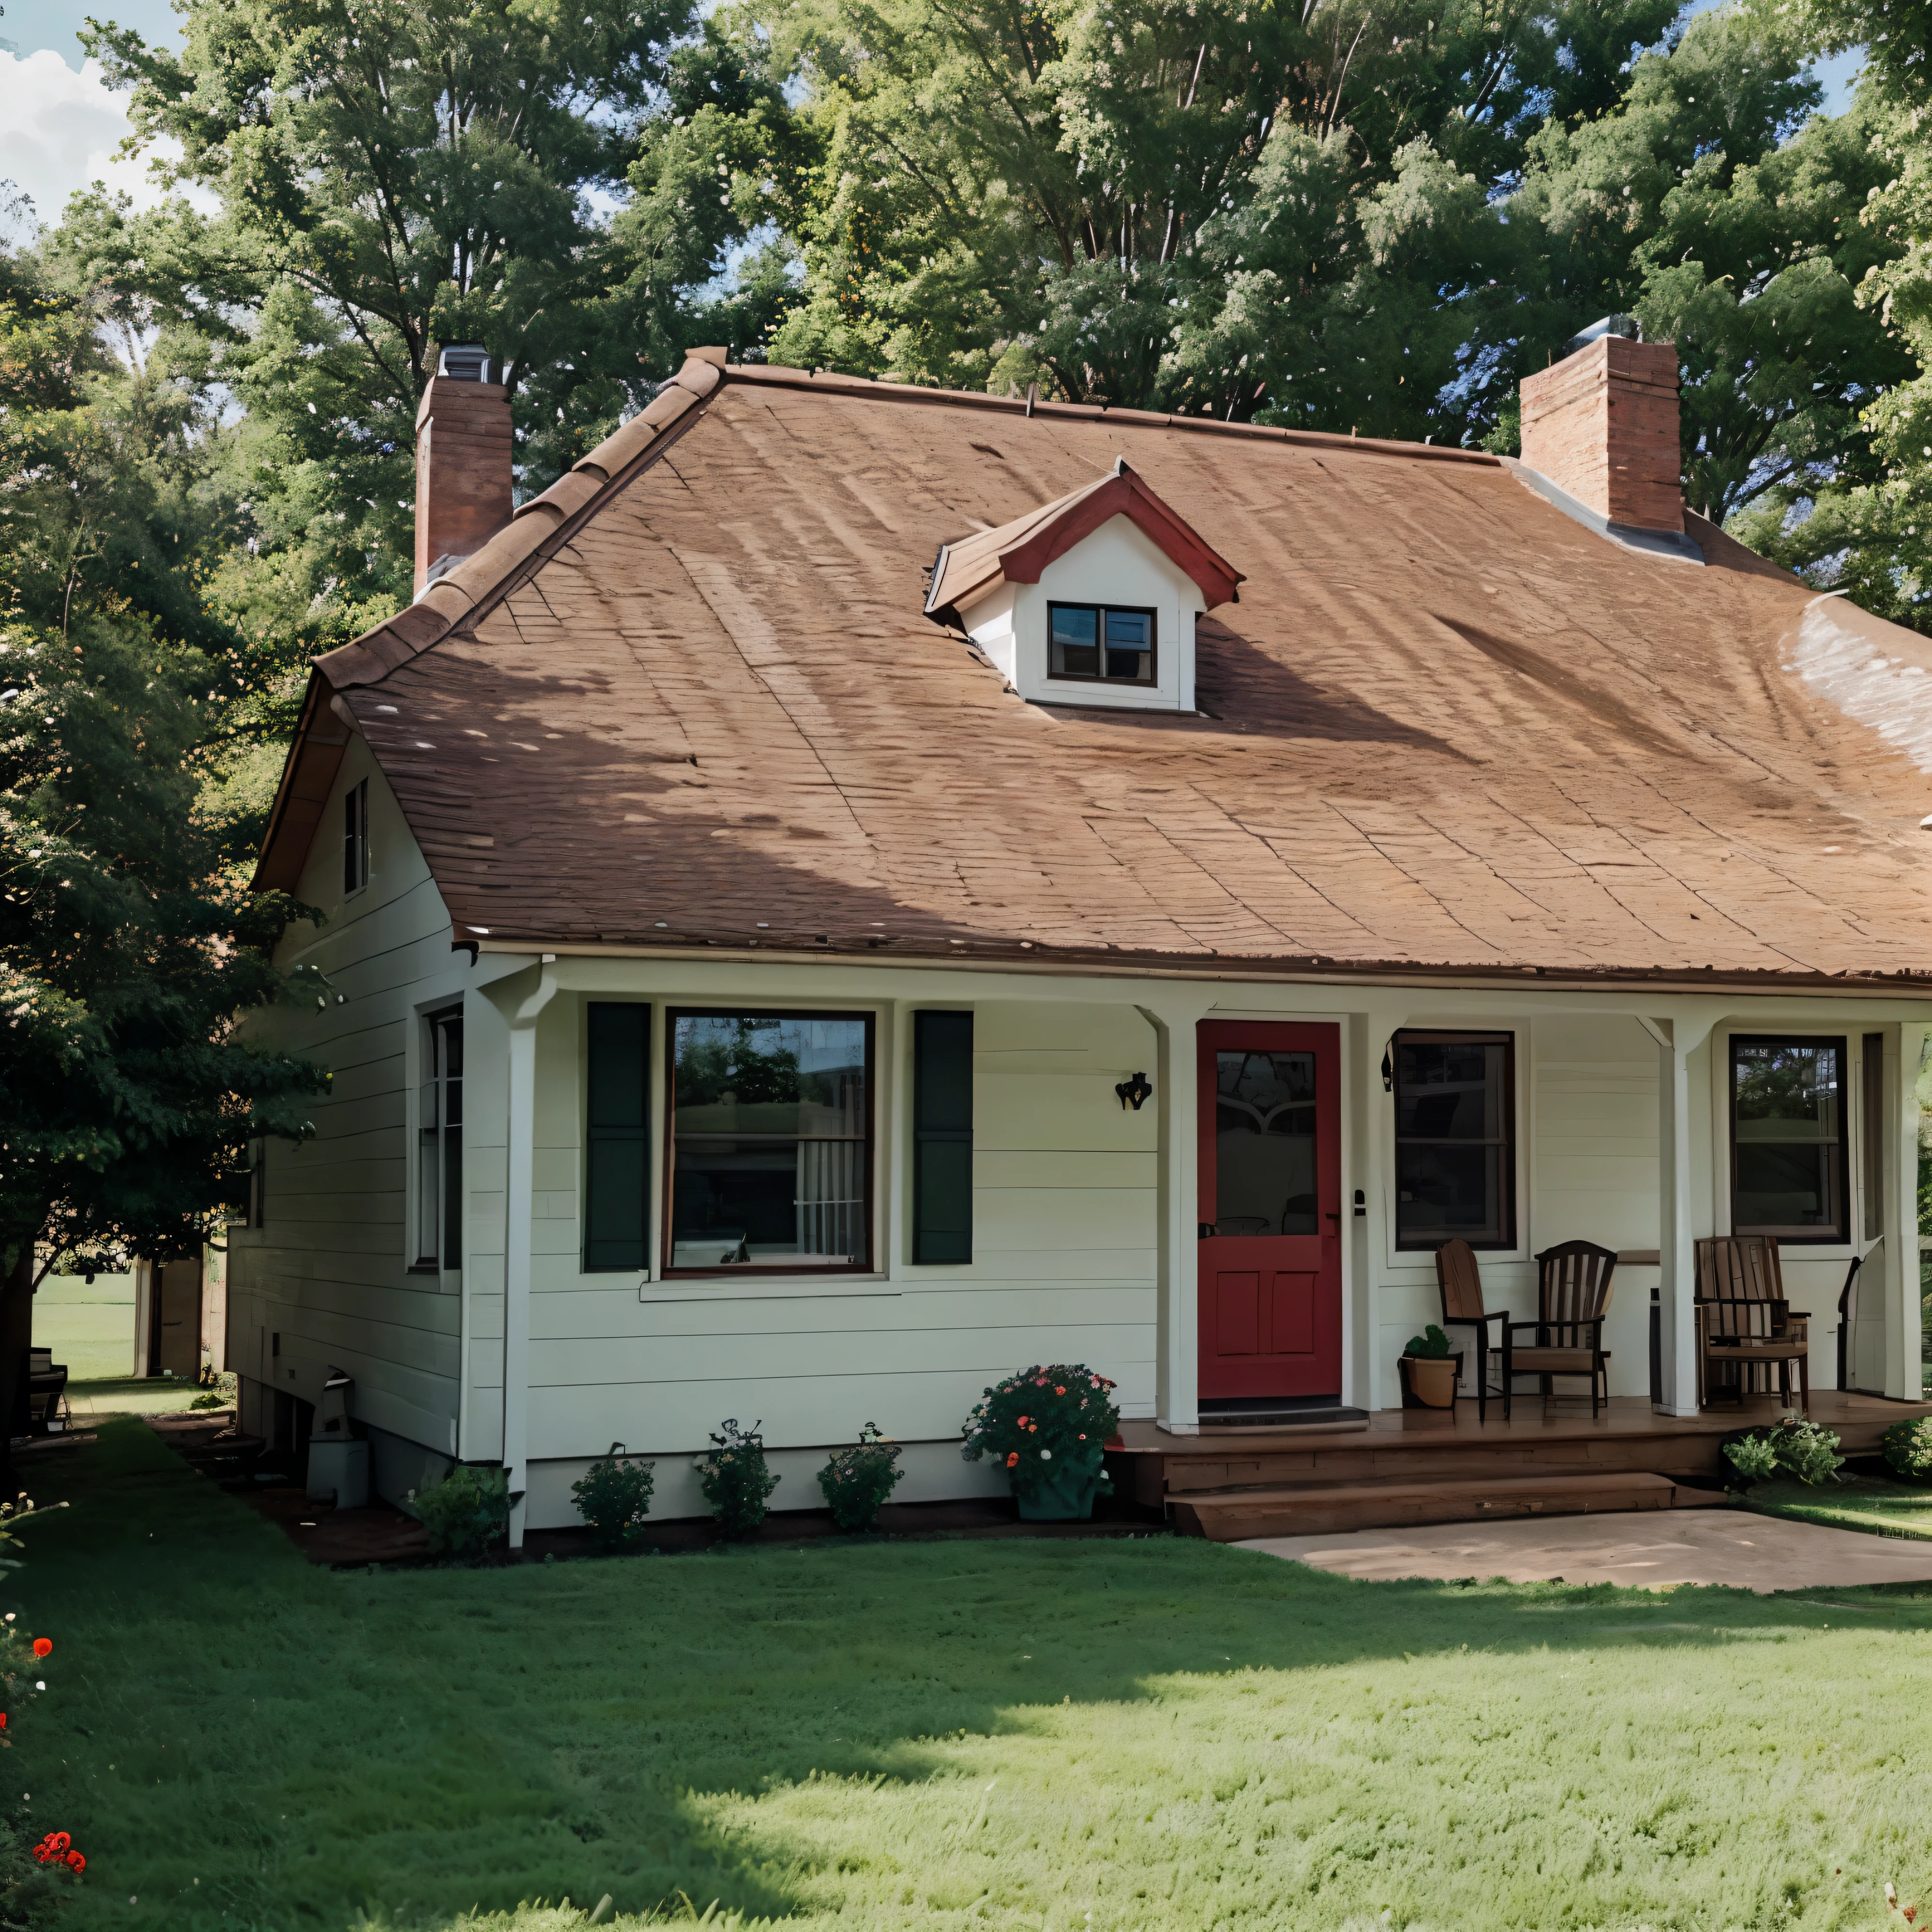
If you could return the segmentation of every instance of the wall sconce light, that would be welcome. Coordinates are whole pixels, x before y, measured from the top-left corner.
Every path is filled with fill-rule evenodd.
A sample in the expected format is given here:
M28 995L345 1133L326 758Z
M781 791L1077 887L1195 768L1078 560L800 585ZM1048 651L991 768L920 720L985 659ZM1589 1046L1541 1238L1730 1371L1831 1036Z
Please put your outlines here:
M1154 1090L1147 1081L1144 1072L1136 1072L1130 1080L1118 1083L1114 1089L1124 1110L1130 1106L1133 1111L1140 1111L1145 1100L1151 1096Z
M1385 1093L1393 1090L1394 1070L1390 1052L1385 1048L1380 1070Z

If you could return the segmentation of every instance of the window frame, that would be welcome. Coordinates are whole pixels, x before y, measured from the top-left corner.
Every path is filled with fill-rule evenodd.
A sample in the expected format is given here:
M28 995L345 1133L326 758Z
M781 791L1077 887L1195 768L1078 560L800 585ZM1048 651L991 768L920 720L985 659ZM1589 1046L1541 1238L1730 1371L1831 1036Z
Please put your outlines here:
M460 1001L422 1012L426 1064L424 1078L417 1082L409 1244L416 1252L407 1268L409 1274L438 1276L462 1270L463 1226L461 1150L465 1119L460 1108L467 1068L454 1076L459 1085L459 1114L454 1124L446 1120L445 1091L450 1076L440 1070L445 1029L452 1022L460 1030L466 1012ZM421 1252L425 1186L424 1136L430 1132L436 1135L436 1209L437 1248L433 1255ZM454 1202L447 1154L448 1135L455 1135L458 1156ZM434 1090L434 1125L424 1122L422 1096L424 1089ZM453 1220L457 1239L454 1262L448 1252Z
M344 809L343 894L345 902L366 889L369 883L370 870L368 781L366 777L347 788L344 795Z
M812 1280L877 1274L879 1270L880 1192L878 1108L878 1016L875 1010L732 1005L719 1002L698 1006L667 1004L664 1010L662 1090L663 1102L660 1178L662 1208L658 1218L658 1279L662 1281L800 1276ZM796 1257L779 1261L694 1268L674 1264L676 1216L677 1024L683 1018L857 1021L862 1024L866 1078L865 1142L866 1154L866 1253L862 1259L837 1265L800 1265Z
M1860 1112L1862 1142L1859 1192L1866 1243L1878 1240L1884 1233L1883 1168L1884 1121L1884 1035L1881 1032L1866 1031L1862 1039Z
M1434 1254L1448 1239L1462 1238L1477 1252L1515 1255L1522 1249L1520 1161L1522 1154L1518 1118L1516 1034L1512 1028L1398 1028L1390 1038L1391 1165L1390 1199L1392 1250L1396 1255ZM1474 1044L1502 1046L1502 1132L1496 1139L1462 1139L1454 1143L1403 1136L1402 1130L1401 1048L1406 1042L1423 1045ZM1480 1240L1452 1234L1422 1238L1404 1235L1400 1202L1403 1150L1412 1145L1500 1146L1504 1151L1500 1170L1504 1199L1498 1239Z
M1068 599L1048 600L1046 614L1045 681L1053 683L1072 683L1123 689L1151 691L1159 688L1160 672L1157 608ZM1052 668L1054 613L1062 609L1094 611L1096 618L1096 644L1103 670L1093 674L1056 672ZM1124 679L1109 676L1105 673L1106 650L1105 617L1111 611L1147 617L1149 626L1148 652L1150 674L1145 678Z
M1790 1246L1829 1248L1855 1246L1853 1214L1857 1205L1851 1171L1852 1120L1850 1036L1848 1034L1741 1031L1730 1032L1726 1037L1724 1066L1726 1094L1728 1214L1732 1238L1762 1238L1775 1241L1780 1249ZM1739 1046L1767 1046L1835 1048L1838 1058L1837 1220L1828 1231L1788 1232L1774 1227L1742 1224L1738 1219L1737 1054Z

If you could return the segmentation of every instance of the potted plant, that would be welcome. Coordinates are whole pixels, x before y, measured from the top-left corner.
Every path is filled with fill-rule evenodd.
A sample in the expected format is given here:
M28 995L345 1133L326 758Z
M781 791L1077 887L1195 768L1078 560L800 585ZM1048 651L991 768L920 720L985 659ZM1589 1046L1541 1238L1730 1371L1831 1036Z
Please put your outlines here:
M1112 1490L1103 1462L1105 1444L1116 1434L1120 1416L1109 1393L1116 1384L1081 1364L1034 1366L986 1390L964 1426L963 1458L976 1462L990 1454L1006 1470L1021 1518L1029 1520L1075 1520L1090 1518L1095 1496Z
M1398 1364L1406 1405L1436 1408L1453 1408L1462 1358L1452 1351L1449 1340L1441 1327L1431 1323L1423 1335L1411 1337Z

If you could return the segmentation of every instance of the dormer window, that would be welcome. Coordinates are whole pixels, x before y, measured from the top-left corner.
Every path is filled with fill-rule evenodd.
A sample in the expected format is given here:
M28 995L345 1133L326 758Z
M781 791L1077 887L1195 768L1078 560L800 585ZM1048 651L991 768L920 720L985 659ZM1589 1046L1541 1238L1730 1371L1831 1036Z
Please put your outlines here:
M1021 700L1046 705L1186 712L1194 711L1196 623L1204 612L1235 598L1242 574L1219 556L1121 460L1102 477L1008 523L943 546L935 561L925 608L934 621L963 628Z
M1156 684L1156 650L1157 612L1153 609L1053 603L1048 604L1049 654L1048 675L1052 680L1080 682L1109 682L1152 687Z

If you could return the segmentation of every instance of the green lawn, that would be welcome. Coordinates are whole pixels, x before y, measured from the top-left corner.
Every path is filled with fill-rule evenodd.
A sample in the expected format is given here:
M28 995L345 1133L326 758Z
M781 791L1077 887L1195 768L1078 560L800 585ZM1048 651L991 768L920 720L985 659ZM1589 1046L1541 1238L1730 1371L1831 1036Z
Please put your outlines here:
M133 1365L136 1309L133 1274L101 1274L90 1284L78 1276L51 1275L42 1282L34 1298L33 1343L50 1348L56 1360L68 1366L71 1379L126 1376Z
M1889 1537L1932 1540L1932 1489L1904 1484L1881 1478L1852 1477L1838 1483L1810 1486L1787 1478L1754 1485L1747 1493L1748 1506L1765 1513Z
M72 1509L32 1528L32 1558L10 1594L56 1646L50 1695L22 1715L9 1758L38 1829L68 1828L92 1862L65 1932L343 1932L366 1923L441 1928L536 1899L614 1898L626 1915L678 1899L813 1928L1292 1928L1400 1927L1878 1927L1887 1878L1910 1900L1932 1894L1932 1733L1924 1723L1932 1595L1823 1592L1808 1601L1716 1592L1354 1583L1258 1556L1179 1540L818 1544L482 1570L328 1574L125 1420L34 1476ZM578 1920L529 1911L519 1932Z

